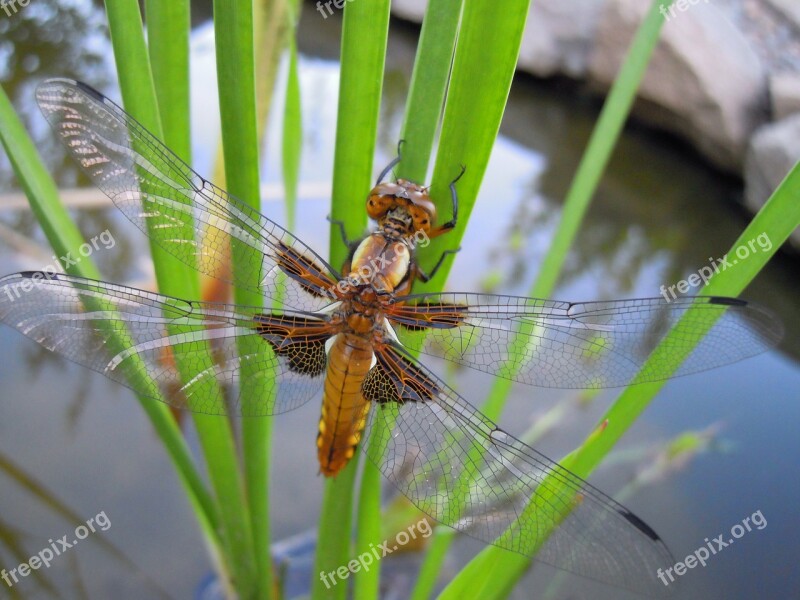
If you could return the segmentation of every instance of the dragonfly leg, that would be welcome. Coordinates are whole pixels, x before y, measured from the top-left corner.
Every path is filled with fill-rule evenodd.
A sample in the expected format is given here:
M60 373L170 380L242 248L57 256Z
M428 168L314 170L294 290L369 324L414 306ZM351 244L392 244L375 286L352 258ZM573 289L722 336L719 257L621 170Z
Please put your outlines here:
M436 264L430 272L429 274L424 272L418 265L417 268L417 277L424 283L426 283L435 276L439 269L442 265L447 255L449 255L458 253L461 249L461 247L454 249L450 249L443 252L439 258Z
M348 239L343 221L337 219L333 219L329 214L326 218L332 224L339 228L341 238L344 244L347 248L351 248L355 242Z
M450 221L439 226L434 230L430 232L429 237L432 238L436 237L453 229L457 223L458 215L458 200L456 188L456 184L464 174L466 170L466 166L462 165L460 174L452 181L450 182L449 187L451 193L452 203L452 217Z
M378 177L376 182L376 186L381 183L393 168L400 162L402 158L401 149L405 141L401 139L398 143L397 150L397 155L383 170Z

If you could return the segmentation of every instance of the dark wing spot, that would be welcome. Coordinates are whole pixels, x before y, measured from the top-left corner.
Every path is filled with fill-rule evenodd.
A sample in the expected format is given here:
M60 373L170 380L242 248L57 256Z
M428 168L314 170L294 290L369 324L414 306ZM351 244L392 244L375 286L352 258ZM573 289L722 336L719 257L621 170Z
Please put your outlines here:
M58 280L58 274L54 272L38 271L24 271L19 273L20 277L28 279L33 279Z
M377 403L396 402L427 402L440 392L436 383L428 378L426 374L413 363L412 359L401 354L399 350L392 346L387 346L376 353L377 363L369 372L362 386L362 393L366 399Z
M278 352L288 357L289 365L290 369L295 372L313 377L321 375L324 371L326 367L327 361L324 342L314 342L309 344L295 343Z
M709 303L713 304L735 306L745 306L748 304L746 301L735 298L723 297L712 297L709 299Z
M290 371L314 377L323 373L326 367L327 359L325 348L325 343L331 334L324 324L315 319L308 319L277 314L262 314L255 317L255 328L262 338L269 344L277 355L287 358Z
M396 390L392 383L392 381L385 371L377 365L370 370L362 384L362 395L368 400L381 404L397 400Z
M617 511L628 521L644 534L654 541L660 541L661 539L657 533L649 526L637 516L625 508L620 506Z

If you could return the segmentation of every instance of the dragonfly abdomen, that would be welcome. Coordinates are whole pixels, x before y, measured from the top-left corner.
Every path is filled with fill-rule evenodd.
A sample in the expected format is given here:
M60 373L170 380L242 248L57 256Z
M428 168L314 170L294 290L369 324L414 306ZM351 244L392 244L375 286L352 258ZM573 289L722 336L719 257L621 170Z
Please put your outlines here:
M326 476L333 476L346 466L354 454L364 428L370 403L362 396L362 384L373 363L374 352L371 345L367 340L356 335L341 333L335 338L329 353L322 408L317 439L318 455L321 471Z

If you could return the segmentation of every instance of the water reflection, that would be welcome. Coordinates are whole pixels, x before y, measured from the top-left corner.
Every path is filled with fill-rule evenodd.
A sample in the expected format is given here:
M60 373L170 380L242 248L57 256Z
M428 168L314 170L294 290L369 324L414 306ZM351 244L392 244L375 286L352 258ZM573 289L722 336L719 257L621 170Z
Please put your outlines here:
M20 10L11 18L0 18L0 79L48 166L59 175L60 182L70 187L75 185L77 172L73 165L63 169L66 163L65 154L44 123L32 98L35 85L43 77L56 76L94 82L100 90L113 82L106 20L102 7L84 1L36 0ZM11 178L10 166L4 154L0 163L0 189L8 189Z
M18 524L0 519L0 556L7 554L18 564L30 563L33 556L38 556L45 567L30 570L30 584L26 589L36 588L50 596L58 598L88 598L76 557L69 551L78 544L95 546L122 566L131 578L139 580L149 593L159 598L170 598L168 594L133 562L125 553L101 535L111 528L112 523L104 511L92 533L83 540L77 541L70 535L75 528L86 525L86 521L79 511L72 508L51 489L46 485L38 481L6 455L0 452L0 476L29 503L37 506L54 525L58 524L58 532L69 532L64 536L65 546L49 538L44 545L38 537L20 528ZM26 588L22 574L10 570L2 572L6 580L2 589L10 582L16 587L11 588L11 597L23 597L17 588ZM72 581L64 580L57 571L48 571L52 563L59 562L71 557L69 572L73 574ZM56 553L49 548L56 548ZM58 540L62 538L53 535Z
M598 288L591 297L606 298L640 295L658 296L660 284L672 285L728 251L751 217L740 207L742 183L705 166L701 159L683 144L669 137L640 129L635 124L629 127L618 143L562 275L562 285L588 275ZM546 168L528 184L528 202L536 207L521 230L537 236L543 230L548 238L591 132L599 104L575 83L558 81L544 86L521 75L512 89L501 133L546 156ZM800 291L796 260L780 252L743 295L776 310L788 328L782 348L796 358L800 357L800 323L796 299ZM543 255L528 256L531 265L538 265Z

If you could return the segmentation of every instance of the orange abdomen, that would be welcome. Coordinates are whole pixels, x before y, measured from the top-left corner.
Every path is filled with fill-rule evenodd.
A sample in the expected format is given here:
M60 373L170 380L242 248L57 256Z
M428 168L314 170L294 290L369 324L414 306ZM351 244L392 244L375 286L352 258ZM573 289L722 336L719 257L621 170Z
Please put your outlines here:
M372 365L373 351L371 344L366 340L356 335L340 333L335 339L329 354L323 397L322 409L317 440L318 455L321 471L325 476L334 476L350 461L361 438L369 408L369 402L364 399L361 392L362 384Z

